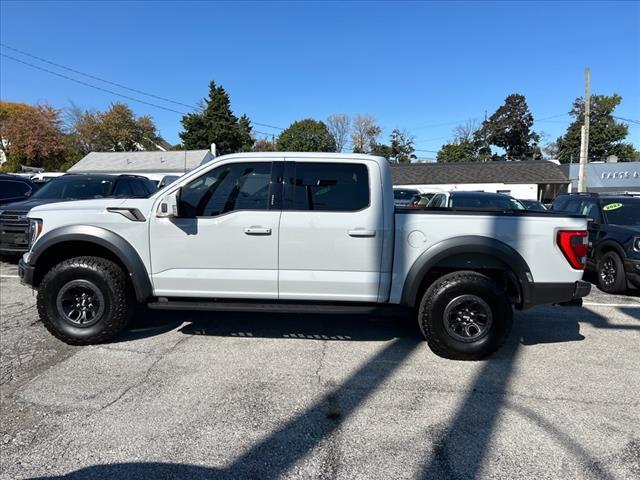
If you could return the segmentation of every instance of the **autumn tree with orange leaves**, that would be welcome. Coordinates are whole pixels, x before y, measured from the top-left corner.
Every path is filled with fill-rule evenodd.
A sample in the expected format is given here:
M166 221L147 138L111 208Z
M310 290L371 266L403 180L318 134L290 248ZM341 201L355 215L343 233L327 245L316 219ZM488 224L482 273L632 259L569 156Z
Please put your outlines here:
M61 119L61 112L48 105L38 105L32 106L22 103L5 102L1 101L0 106L0 147L7 161L3 166L3 170L14 171L21 165L40 167L50 170L56 170L63 161L63 156L65 149L65 142Z

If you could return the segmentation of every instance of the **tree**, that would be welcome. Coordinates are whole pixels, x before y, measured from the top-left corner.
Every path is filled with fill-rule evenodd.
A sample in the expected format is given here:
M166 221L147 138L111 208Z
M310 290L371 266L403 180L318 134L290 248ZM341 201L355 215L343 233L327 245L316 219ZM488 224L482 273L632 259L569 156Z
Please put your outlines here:
M65 148L61 117L61 112L48 105L39 105L31 106L26 104L0 101L0 147L7 161L3 168L9 171L16 171L20 164L53 170L57 168L63 160L62 155Z
M238 127L240 131L241 146L240 149L241 151L246 152L252 151L253 146L255 142L252 132L252 128L250 120L247 115L243 114L240 118L238 123Z
M441 163L448 162L457 162L486 161L491 154L490 148L487 141L484 137L484 132L481 132L477 120L470 120L465 123L454 128L453 133L453 139L447 144L443 145L436 155L437 161Z
M393 156L393 151L391 146L386 144L376 144L371 151L370 154L383 157L390 161Z
M351 137L353 145L353 153L371 153L378 144L378 138L383 130L377 125L374 117L370 115L365 115L357 114L353 119L353 125Z
M137 117L131 109L126 104L115 102L105 112L89 111L81 112L74 104L68 112L67 119L69 123L69 134L72 138L71 142L76 150L84 155L92 151L123 151L158 150L161 140L153 120L148 116Z
M409 163L416 158L414 146L414 137L405 131L401 131L397 128L392 131L390 138L390 143L391 155L389 159L391 162L400 164Z
M234 152L250 150L253 143L251 132L251 125L248 117L244 114L240 120L231 111L229 95L222 86L217 86L213 80L209 85L209 96L202 101L200 110L186 115L181 120L184 130L179 134L185 149L206 149L210 148L211 143L215 143L217 153L221 155Z
M512 94L506 97L504 104L497 109L482 125L476 136L480 139L485 136L488 144L502 148L505 152L504 156L493 156L497 159L518 160L540 158L540 150L538 146L539 135L532 131L533 116L530 112L524 96L519 94Z
M277 151L277 148L275 142L270 141L266 138L262 138L255 141L253 146L252 151L257 152L273 152Z
M632 144L623 142L628 133L628 125L615 120L613 113L622 100L621 96L615 93L611 96L603 95L591 95L589 130L589 144L588 157L589 161L598 160L603 160L610 155L617 155L620 161L632 161L638 158L638 153L634 148ZM575 100L570 114L574 119L563 136L558 138L554 146L557 152L558 159L563 163L578 162L580 157L581 129L584 122L584 99L580 97Z
M304 119L293 123L281 133L276 142L277 148L280 151L319 152L336 152L336 145L334 140L326 125L322 122L311 119Z
M328 129L333 138L336 145L336 151L341 152L344 148L348 139L351 123L350 117L345 114L335 114L327 117L326 124Z
M459 162L482 161L479 152L479 144L474 140L454 140L453 142L443 145L436 155L437 161L441 163L448 162Z

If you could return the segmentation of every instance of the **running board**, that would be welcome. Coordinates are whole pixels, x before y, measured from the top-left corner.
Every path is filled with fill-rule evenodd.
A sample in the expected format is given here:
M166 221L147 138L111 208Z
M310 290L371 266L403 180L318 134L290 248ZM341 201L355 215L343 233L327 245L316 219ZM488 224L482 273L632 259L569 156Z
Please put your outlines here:
M304 313L333 314L406 314L406 309L397 305L316 303L302 302L258 302L248 301L244 302L232 301L205 301L183 300L170 300L161 298L146 305L151 309L159 310L242 312Z

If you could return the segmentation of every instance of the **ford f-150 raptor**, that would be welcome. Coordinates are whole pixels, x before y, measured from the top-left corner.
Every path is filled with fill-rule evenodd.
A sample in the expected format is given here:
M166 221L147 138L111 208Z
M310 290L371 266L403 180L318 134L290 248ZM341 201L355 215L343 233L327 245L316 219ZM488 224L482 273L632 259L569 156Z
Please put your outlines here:
M513 308L524 309L537 304L571 302L588 294L591 285L581 281L587 253L587 221L584 216L507 210L490 211L443 209L395 211L391 167L385 158L366 155L284 152L235 154L219 157L190 172L147 199L99 199L40 206L30 211L30 249L18 264L21 280L37 289L37 309L44 324L53 335L70 344L88 344L109 341L125 329L137 301L153 309L326 311L364 311L388 306L405 307L415 314L421 330L433 352L448 358L472 360L487 357L503 343L511 330Z

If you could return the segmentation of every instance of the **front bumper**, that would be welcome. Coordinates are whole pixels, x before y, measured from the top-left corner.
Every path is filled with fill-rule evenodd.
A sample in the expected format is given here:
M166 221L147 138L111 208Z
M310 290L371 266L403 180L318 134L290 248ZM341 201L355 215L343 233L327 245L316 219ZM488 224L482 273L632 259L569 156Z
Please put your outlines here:
M24 261L24 257L19 260L18 267L18 273L20 280L21 284L31 285L32 287L34 277L35 267L31 265Z
M537 305L544 304L556 304L573 302L587 296L591 290L591 283L580 280L574 283L537 283L531 284L529 298L524 307L527 308Z

